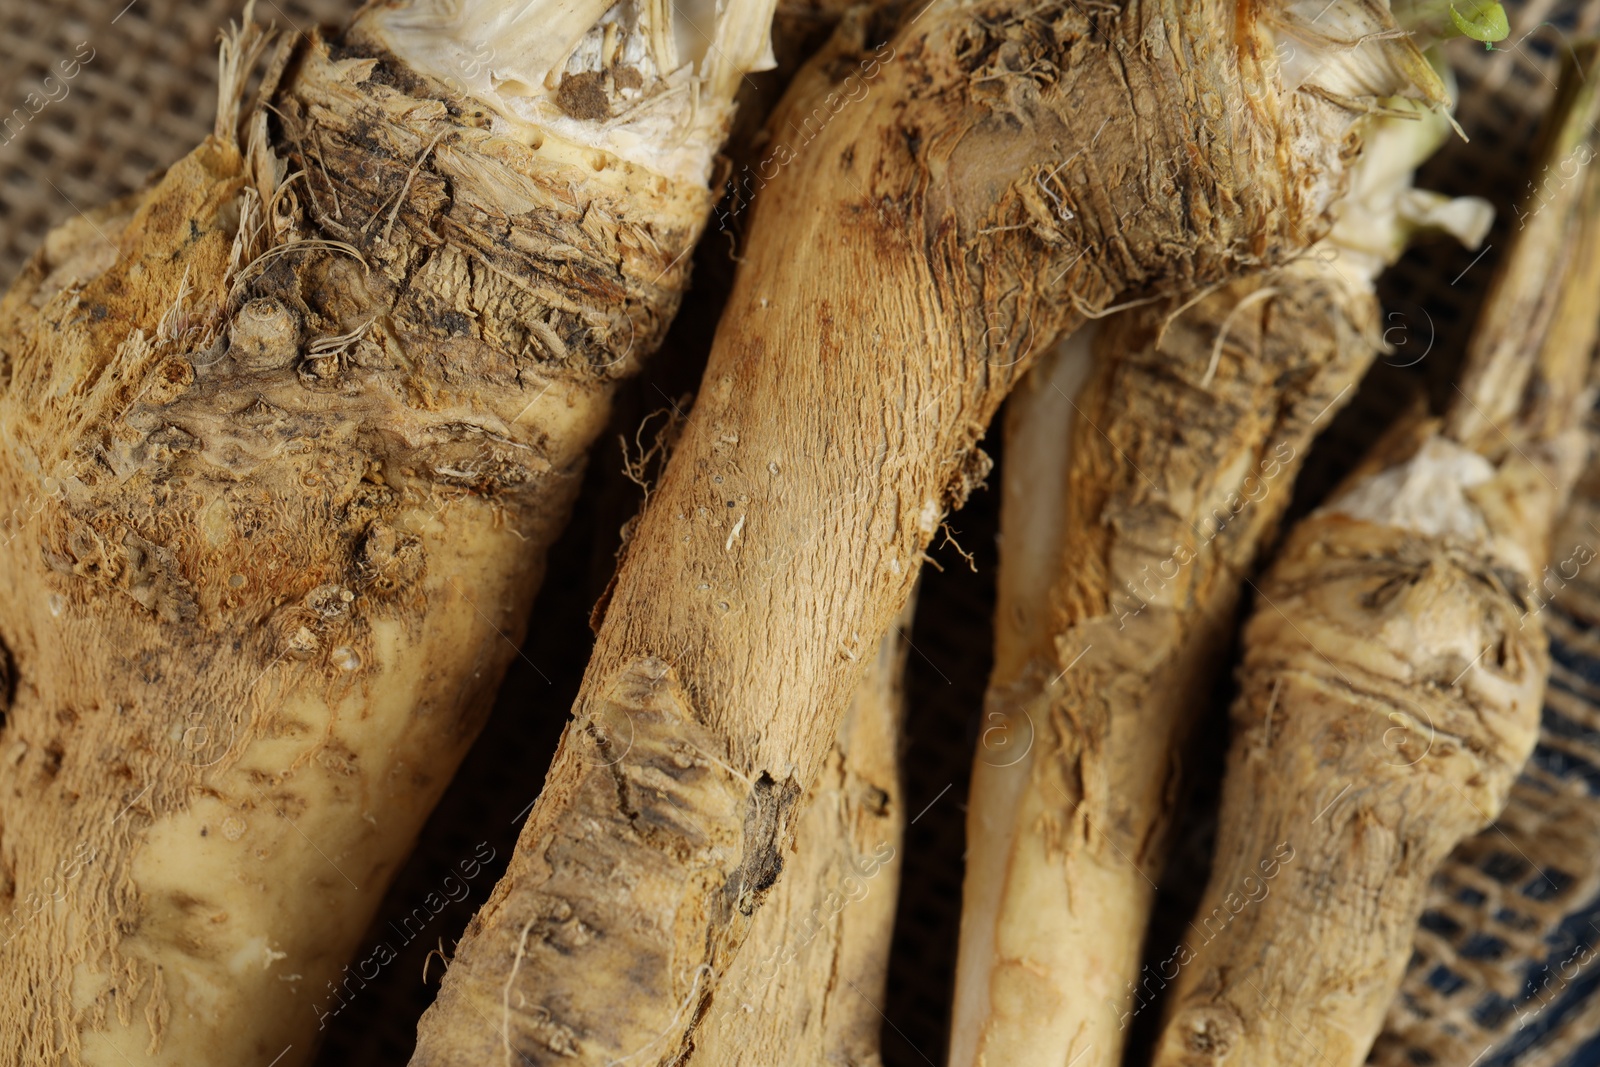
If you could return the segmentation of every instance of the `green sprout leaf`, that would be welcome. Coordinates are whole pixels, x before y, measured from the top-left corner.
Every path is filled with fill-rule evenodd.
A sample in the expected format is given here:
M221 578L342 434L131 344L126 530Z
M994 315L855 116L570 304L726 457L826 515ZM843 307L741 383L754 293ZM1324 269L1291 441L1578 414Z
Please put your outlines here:
M1464 15L1452 4L1449 10L1452 23L1458 32L1472 39L1486 43L1486 47L1509 36L1509 24L1505 10L1498 2L1476 7L1469 15Z

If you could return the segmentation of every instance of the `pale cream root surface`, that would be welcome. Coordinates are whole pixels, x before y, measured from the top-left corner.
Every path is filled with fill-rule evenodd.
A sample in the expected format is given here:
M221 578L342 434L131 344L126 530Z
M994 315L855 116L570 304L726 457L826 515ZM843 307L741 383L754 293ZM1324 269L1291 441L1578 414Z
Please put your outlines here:
M1002 480L1002 524L1007 565L999 575L995 677L1021 687L1030 684L1029 668L1043 650L1032 644L1047 633L1052 577L1060 564L1059 548L1067 519L1064 496L1037 487L1066 485L1076 398L1093 365L1091 346L1095 331L1091 323L1052 349L1013 392L1008 409L1008 461L1021 469ZM967 967L957 975L951 1062L970 1062L976 1048L979 1024L991 1014L991 984L972 974L974 964L994 957L999 913L1008 896L1004 871L1019 827L1030 823L1019 816L1039 730L1026 706L1005 706L998 702L985 710L980 729L980 751L969 790L966 866L971 873L964 887L960 956Z
M1005 393L1039 353L1118 296L1186 292L1295 255L1327 228L1326 210L1344 184L1347 138L1361 105L1279 85L1268 25L1235 25L1230 5L1141 5L1095 21L1070 4L1046 10L935 3L885 42L843 42L800 75L772 127L805 129L749 214L749 244L690 421L623 559L574 716L506 876L472 924L419 1031L416 1064L672 1062L687 1055L769 889L842 714L880 638L902 605L942 515L964 498L986 469L975 443ZM1436 93L1406 86L1407 41L1372 37L1385 92ZM871 84L855 101L839 90L848 71ZM616 759L609 740L632 723L631 752ZM1385 29L1381 9L1361 8L1374 31Z
M1473 244L1484 235L1487 205L1418 195L1411 174L1450 131L1446 115L1417 108L1411 115L1372 121L1331 232L1302 262L1197 299L1187 311L1168 304L1129 310L1101 325L1094 377L1075 402L1060 384L1025 386L1010 416L995 670L985 707L986 731L976 759L969 811L969 846L950 1064L1118 1063L1129 1024L1171 977L1141 975L1139 956L1180 782L1183 746L1203 694L1210 691L1246 573L1283 511L1311 436L1350 395L1378 348L1373 281L1418 225L1441 225ZM1054 393L1083 425L1056 417L1033 396ZM1026 734L1029 750L1010 759L990 741Z
M1216 865L1200 914L1234 908L1227 897L1246 891L1260 863L1284 849L1293 853L1264 899L1243 909L1179 977L1156 1063L1268 1065L1316 1056L1338 1066L1363 1062L1403 969L1429 874L1457 840L1491 820L1534 740L1545 669L1543 631L1527 624L1508 575L1489 569L1471 552L1425 536L1330 513L1301 523L1262 586L1262 602L1245 633L1245 655L1224 802ZM1294 1014L1291 1029L1269 1006Z
M1584 454L1571 433L1529 449L1541 466L1512 451L1493 466L1423 424L1417 427L1406 457L1365 474L1297 528L1261 585L1260 603L1244 635L1245 653L1215 866L1200 914L1225 907L1268 853L1287 847L1297 858L1267 897L1234 920L1221 940L1179 976L1156 1062L1163 1067L1278 1063L1315 1052L1333 1065L1363 1062L1402 974L1430 873L1457 842L1494 819L1534 742L1547 665L1543 631L1526 591L1544 556L1552 517ZM1286 1029L1275 1012L1292 1012L1298 1026Z
M613 389L657 344L686 281L683 264L710 206L704 183L497 136L468 96L395 63L358 27L340 38L305 38L271 67L270 110L239 101L258 41L249 30L226 45L219 131L140 195L57 230L0 305L0 631L16 682L0 742L0 881L13 908L71 879L9 935L0 992L0 1047L26 1065L305 1063L324 1019L363 987L344 965L392 874L476 731L519 638L547 547L562 525Z
M717 1007L697 1029L694 1064L747 1067L786 1063L833 1067L872 1067L880 1063L879 1038L901 867L905 818L900 754L905 703L903 676L910 620L910 602L895 629L886 635L841 722L838 737L805 803L781 880L757 915L742 952L722 980Z
M1053 533L1018 509L1003 514L1002 596L997 608L997 664L984 715L1031 744L1025 755L1009 754L997 733L985 733L975 760L951 1061L954 1065L1117 1063L1132 1015L1145 1007L1135 989L1144 934L1173 814L1183 743L1226 641L1243 574L1287 503L1301 456L1375 354L1375 311L1369 291L1349 288L1341 274L1312 257L1285 271L1226 287L1172 321L1155 347L1170 307L1130 311L1100 324L1094 371L1074 402L1077 416L1046 440L1033 422L1049 407L1029 402L1013 411L1006 455L1042 445L1067 458L1064 464L1034 458L1008 466L1006 500L1060 499L1064 513ZM1039 533L1052 534L1048 556L1036 550ZM1184 426L1181 440L1162 428ZM1054 481L1032 480L1055 469Z
M1424 911L1449 921L1419 925L1401 988L1389 1004L1383 1031L1367 1062L1392 1067L1414 1063L1414 1051L1421 1048L1441 1062L1488 1062L1509 1046L1547 1062L1563 1062L1591 1039L1597 1005L1591 1000L1569 1005L1565 996L1589 965L1590 949L1567 946L1563 934L1600 891L1600 806L1583 781L1586 739L1569 725L1596 723L1595 691L1586 679L1600 644L1600 588L1596 582L1593 524L1600 523L1600 469L1593 453L1553 537L1551 556L1535 590L1533 607L1550 635L1553 655L1538 744L1552 759L1533 757L1511 789L1506 807L1490 827L1463 841L1429 881ZM1504 952L1462 952L1468 942L1488 935L1502 940ZM1503 1016L1485 1015L1478 1006L1490 995L1504 996L1508 1009ZM1530 986L1525 980L1528 960L1549 960L1549 967ZM1508 855L1528 866L1509 873L1499 858ZM1460 980L1436 987L1439 965ZM1537 1026L1532 1050L1525 1042Z

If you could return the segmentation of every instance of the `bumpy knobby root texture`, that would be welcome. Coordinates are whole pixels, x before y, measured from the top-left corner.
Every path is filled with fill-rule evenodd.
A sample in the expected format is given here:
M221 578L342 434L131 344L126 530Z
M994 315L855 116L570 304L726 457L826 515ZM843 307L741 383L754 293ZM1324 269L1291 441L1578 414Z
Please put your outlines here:
M415 1064L676 1063L693 1056L697 1034L784 858L799 812L872 651L905 600L940 518L980 480L987 465L975 443L1009 387L1058 336L1117 300L1190 289L1300 253L1325 230L1367 105L1398 92L1437 99L1439 82L1377 4L1337 4L1319 27L1345 38L1328 62L1282 71L1274 50L1278 35L1310 24L1316 9L1163 3L1114 8L942 0L911 12L893 36L839 43L803 71L771 124L780 133L749 219L748 248L689 424L627 547L574 716L506 876L473 922L420 1029Z
M1175 811L1183 740L1229 642L1242 577L1283 509L1315 428L1325 423L1374 354L1376 305L1308 261L1273 280L1274 296L1241 308L1241 300L1265 291L1258 280L1225 288L1173 323L1159 352L1153 346L1161 315L1130 315L1108 321L1097 346L1107 357L1072 408L1063 374L1039 375L1008 426L1008 461L1005 565L1024 571L1003 582L997 620L1002 645L974 769L953 1064L1053 1063L1082 1054L1086 1063L1116 1064L1129 1020L1150 994L1133 988L1146 924ZM1229 340L1213 381L1202 386L1216 333L1231 314Z
M1289 268L1228 285L1187 308L1165 304L1125 311L1103 322L1091 347L1080 333L1018 389L1009 412L996 661L970 793L967 868L950 1063L959 1065L1118 1064L1129 1026L1174 975L1138 972L1142 943L1179 795L1184 742L1227 653L1242 585L1292 496L1294 480L1314 434L1349 397L1380 346L1374 277L1420 221L1458 218L1474 242L1487 226L1487 205L1448 201L1410 188L1410 173L1449 129L1442 115L1425 122L1390 119L1374 130L1333 234Z
M305 1062L321 1026L373 977L342 968L388 881L473 736L519 638L547 547L563 522L614 384L656 345L686 281L682 265L710 205L706 177L732 92L669 82L671 70L609 58L599 91L677 118L675 153L662 173L607 149L619 120L510 118L389 52L373 19L401 9L375 7L340 37L313 36L277 53L260 106L241 107L244 82L266 43L252 25L228 38L217 132L138 195L54 231L0 308L0 634L15 672L0 752L0 888L11 911L0 994L0 1044L8 1063L195 1065Z
M1404 966L1428 877L1453 844L1491 819L1533 742L1545 666L1542 631L1523 622L1529 607L1518 595L1526 576L1485 563L1482 556L1413 530L1363 521L1334 511L1300 524L1261 589L1261 604L1249 626L1224 803L1225 822L1214 875L1197 920L1210 937L1177 978L1174 1011L1161 1048L1162 1064L1280 1063L1315 1054L1339 1065L1362 1063ZM1286 856L1291 859L1271 883L1263 875Z
M1600 676L1600 567L1600 473L1591 438L1591 459L1553 538L1550 558L1535 590L1535 606L1549 636L1552 660L1538 744L1494 825L1463 841L1432 877L1405 975L1368 1062L1379 1067L1412 1067L1427 1056L1437 1063L1570 1063L1593 1038L1600 991L1587 981L1595 959L1594 901L1600 890L1600 800L1590 784L1600 752L1600 691L1592 680Z
M1397 428L1328 504L1292 532L1267 576L1246 632L1215 864L1196 924L1217 933L1179 973L1155 1062L1160 1067L1316 1062L1349 1067L1364 1062L1405 966L1431 874L1458 841L1492 821L1535 741L1547 667L1546 640L1532 594L1552 527L1585 455L1576 424L1589 396L1584 387L1597 324L1592 296L1600 267L1600 185L1590 173L1542 206L1548 217L1520 232L1480 322L1450 422L1413 418ZM1596 52L1589 50L1569 76L1539 162L1554 165L1578 146L1594 151ZM1539 315L1509 316L1506 304L1538 293Z
M904 702L902 683L907 641L898 627L885 637L840 725L837 739L805 802L785 864L785 876L756 916L744 949L724 976L715 1009L698 1028L692 1063L749 1067L786 1063L839 1067L879 1063L879 1032L896 906L905 818L899 756ZM910 628L909 610L897 626Z

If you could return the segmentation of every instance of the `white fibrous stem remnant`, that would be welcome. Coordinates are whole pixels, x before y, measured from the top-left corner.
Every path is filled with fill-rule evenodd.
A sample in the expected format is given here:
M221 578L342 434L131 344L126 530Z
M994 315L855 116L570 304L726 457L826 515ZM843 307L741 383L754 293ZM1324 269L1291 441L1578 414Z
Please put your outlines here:
M1404 461L1357 479L1316 512L1397 528L1424 537L1446 540L1467 547L1532 582L1543 563L1544 544L1531 544L1505 523L1504 489L1494 486L1501 468L1479 452L1441 434L1427 437L1412 455ZM1520 475L1537 479L1539 489L1551 489L1563 500L1571 488L1587 448L1581 430L1568 430L1547 441L1527 443L1512 453L1513 467L1524 466L1539 473ZM1521 509L1531 513L1534 509L1525 501Z
M1480 454L1447 439L1431 438L1410 460L1363 479L1319 510L1321 514L1340 514L1350 518L1404 528L1425 536L1449 536L1475 545L1488 541L1488 528L1480 511L1469 501L1466 491L1491 480L1495 467Z
M1356 110L1370 110L1366 103L1387 97L1386 87L1398 84L1414 86L1412 97L1438 107L1448 103L1447 83L1417 50L1420 45L1396 25L1387 4L1381 0L1293 0L1280 9L1263 12L1275 39L1284 87L1312 91L1342 103L1356 104Z
M364 29L412 67L490 109L498 132L558 152L563 145L600 151L677 181L704 184L733 112L732 97L743 75L775 66L769 32L776 0L715 4L713 0L619 0L557 0L549 4L507 0L414 0L393 6L374 8L362 17Z
M1479 246L1493 222L1493 207L1480 197L1449 197L1413 186L1414 170L1440 147L1452 131L1448 114L1407 101L1396 101L1393 114L1372 117L1364 134L1362 158L1351 168L1349 189L1333 210L1335 221L1331 231L1310 254L1320 257L1357 289L1370 292L1380 272L1395 261L1416 234L1433 231L1449 234L1471 250Z

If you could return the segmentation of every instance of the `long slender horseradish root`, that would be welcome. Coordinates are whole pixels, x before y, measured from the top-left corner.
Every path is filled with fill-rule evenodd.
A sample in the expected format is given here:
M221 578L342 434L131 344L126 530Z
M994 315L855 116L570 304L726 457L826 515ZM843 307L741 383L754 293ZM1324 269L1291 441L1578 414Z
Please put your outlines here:
M1122 7L939 0L912 11L888 40L839 41L796 79L771 126L781 132L749 218L748 247L689 423L627 547L569 727L505 876L470 926L419 1031L416 1065L693 1063L698 1031L782 863L800 810L873 649L906 599L931 536L987 466L975 443L1010 385L1061 335L1122 299L1154 299L1288 261L1324 233L1367 114L1390 96L1443 101L1443 86L1379 3L1321 4L1151 3ZM1292 36L1302 49L1287 67L1276 46Z
M1459 390L1446 418L1403 420L1324 506L1293 530L1265 578L1246 630L1214 868L1195 924L1225 923L1223 933L1182 965L1154 1061L1160 1067L1257 1067L1294 1061L1348 1067L1364 1062L1406 966L1430 876L1456 843L1493 820L1535 742L1547 666L1546 639L1532 597L1554 522L1585 456L1580 419L1598 320L1593 295L1600 283L1600 183L1591 167L1600 107L1600 52L1589 46L1567 71L1538 161L1560 176L1518 209L1520 224L1476 326ZM1267 864L1277 877L1258 893Z
M1445 114L1385 118L1371 130L1333 231L1305 257L1280 270L1234 283L1183 309L1175 302L1125 311L1068 340L1019 387L1008 410L996 656L969 796L967 865L950 1062L952 1067L1120 1064L1128 1023L1160 989L1162 976L1139 973L1141 949L1178 797L1182 748L1228 646L1244 578L1287 505L1313 433L1350 397L1381 343L1374 279L1419 225L1448 224L1474 245L1489 226L1489 208L1481 202L1454 202L1410 188L1411 172L1450 131Z
M373 977L343 966L392 875L478 728L521 632L547 547L565 520L590 442L605 422L612 388L656 345L686 282L683 264L712 204L707 182L741 75L765 61L770 1L674 14L658 3L417 2L372 4L339 36L314 35L276 53L260 103L244 104L244 85L268 41L251 23L226 38L216 133L137 195L54 231L0 307L0 634L15 676L0 747L0 886L10 912L0 995L0 1059L19 1064L292 1064L308 1060L321 1024Z

